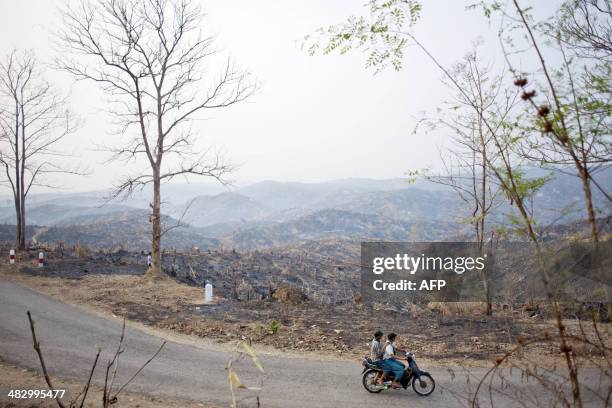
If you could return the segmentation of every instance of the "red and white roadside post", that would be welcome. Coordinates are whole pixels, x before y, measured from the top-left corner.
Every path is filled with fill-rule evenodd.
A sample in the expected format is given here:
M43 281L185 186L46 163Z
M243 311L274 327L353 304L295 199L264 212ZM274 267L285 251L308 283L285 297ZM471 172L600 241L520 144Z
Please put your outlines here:
M40 268L44 267L44 254L43 252L39 252L38 259L38 267Z
M15 251L14 249L10 249L9 256L9 263L11 264L15 264Z

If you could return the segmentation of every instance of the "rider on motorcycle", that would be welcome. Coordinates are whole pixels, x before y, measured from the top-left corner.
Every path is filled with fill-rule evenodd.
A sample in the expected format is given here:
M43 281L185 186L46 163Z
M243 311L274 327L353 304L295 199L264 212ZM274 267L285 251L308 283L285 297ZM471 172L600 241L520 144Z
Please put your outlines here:
M396 357L397 353L406 355L406 351L398 349L395 345L396 335L395 333L391 333L387 336L387 340L383 355L383 370L386 372L393 372L394 376L392 384L392 388L402 388L401 381L405 371L405 367Z

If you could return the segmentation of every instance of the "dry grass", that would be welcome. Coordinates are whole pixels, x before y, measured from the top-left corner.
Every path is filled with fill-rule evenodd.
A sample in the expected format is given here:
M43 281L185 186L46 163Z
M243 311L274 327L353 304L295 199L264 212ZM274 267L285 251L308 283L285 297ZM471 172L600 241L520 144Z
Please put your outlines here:
M86 258L89 254L90 251L89 250L87 247L80 244L76 244L74 248L74 251L77 257L80 258Z
M282 287L277 289L274 293L273 297L278 301L282 303L289 304L298 304L306 300L306 295L300 290L296 288L288 287Z
M17 272L17 268L0 266L0 278L7 278L66 302L91 307L106 313L114 313L114 307L108 300L113 299L119 302L133 301L143 305L153 305L177 312L185 305L205 302L202 289L185 285L170 279L163 279L154 282L146 276L114 275L89 275L79 280L52 277L34 276Z
M425 306L428 310L439 313L445 316L467 316L482 315L486 313L486 302L430 302Z

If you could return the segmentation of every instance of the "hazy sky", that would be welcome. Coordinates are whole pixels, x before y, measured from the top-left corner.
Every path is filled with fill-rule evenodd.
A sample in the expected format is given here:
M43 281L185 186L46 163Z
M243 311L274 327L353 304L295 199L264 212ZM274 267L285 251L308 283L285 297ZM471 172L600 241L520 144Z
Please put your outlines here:
M437 147L445 142L445 134L411 135L420 112L434 109L450 95L440 82L441 74L417 48L407 50L404 69L400 73L391 70L375 75L364 68L364 56L358 52L342 56L335 55L311 57L300 49L301 38L321 26L342 21L347 15L364 13L363 0L264 0L252 1L202 0L207 28L218 33L218 43L230 52L236 61L258 78L262 88L250 101L223 111L212 112L198 126L201 146L211 145L224 152L231 162L243 164L233 177L239 184L268 179L287 181L316 181L349 177L387 178L402 177L408 170L437 166ZM92 167L93 174L86 178L65 179L62 185L73 190L107 188L129 169L120 164L103 164L108 154L97 150L94 145L115 140L109 133L107 115L99 110L105 107L104 97L92 83L74 83L71 77L49 70L47 74L57 86L72 92L72 107L85 121L84 127L63 144L63 148L73 151ZM485 40L482 55L500 61L496 24L490 27L480 11L466 11L465 6L473 1L424 1L422 16L415 33L444 64L452 64L471 49L473 41L480 37ZM12 47L33 49L41 60L48 61L53 55L49 33L58 22L57 8L64 0L0 0L0 53L4 56ZM546 8L553 8L556 2L546 2ZM145 166L143 161L134 168Z

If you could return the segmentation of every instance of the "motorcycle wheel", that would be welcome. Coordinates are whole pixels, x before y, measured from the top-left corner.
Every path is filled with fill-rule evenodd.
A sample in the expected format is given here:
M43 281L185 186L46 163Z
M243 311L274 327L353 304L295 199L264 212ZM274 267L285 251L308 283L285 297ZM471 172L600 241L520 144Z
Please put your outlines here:
M382 387L376 383L376 379L379 372L370 369L365 372L363 376L362 382L364 387L368 392L373 393L379 393L382 391Z
M412 382L412 386L414 391L420 396L428 396L434 392L435 388L435 382L431 375L425 373L420 375L420 378L414 378Z

